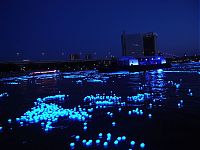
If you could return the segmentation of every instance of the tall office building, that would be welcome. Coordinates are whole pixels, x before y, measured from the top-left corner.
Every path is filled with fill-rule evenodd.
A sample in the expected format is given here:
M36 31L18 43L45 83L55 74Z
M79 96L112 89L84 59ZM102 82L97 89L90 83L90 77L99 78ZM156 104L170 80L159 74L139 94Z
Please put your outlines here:
M125 34L125 33L124 31L121 37L122 49L122 56L130 56L141 57L143 54L143 35L139 33L137 34Z
M124 31L121 37L122 47L122 56L132 56L136 57L149 56L155 56L153 55L157 54L157 50L156 44L157 34L153 33L154 32L143 34L140 33L136 34L125 34L125 32Z
M157 39L156 41L157 37L157 34L152 32L144 34L143 39L144 54L144 56L153 56L158 53L157 50L157 41L156 43Z

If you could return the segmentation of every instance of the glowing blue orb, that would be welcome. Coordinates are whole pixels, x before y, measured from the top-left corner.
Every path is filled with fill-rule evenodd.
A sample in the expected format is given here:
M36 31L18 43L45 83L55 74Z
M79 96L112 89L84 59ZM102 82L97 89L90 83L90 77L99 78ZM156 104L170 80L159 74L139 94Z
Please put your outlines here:
M117 124L114 122L112 122L112 126L115 126Z
M100 140L98 138L96 141L96 144L99 144L100 142Z
M116 145L119 143L118 140L115 140L114 143Z
M82 140L82 143L85 144L87 142L84 138L84 140Z
M143 144L142 142L140 145L141 148L144 148L145 146L144 142Z
M118 141L122 141L120 140L123 138L119 137L117 139Z
M78 139L79 141L80 137L78 134L75 138L76 138L77 141Z
M133 147L135 145L135 141L131 141L130 143Z
M100 132L98 136L101 137L102 137L103 134L101 133Z
M152 118L152 114L149 114L148 117L151 118Z
M122 140L126 140L126 136L122 136Z
M11 123L12 120L10 119L8 119L8 123Z
M103 144L105 147L108 146L108 142L104 142L104 144Z
M74 147L75 145L75 143L70 143L70 147Z

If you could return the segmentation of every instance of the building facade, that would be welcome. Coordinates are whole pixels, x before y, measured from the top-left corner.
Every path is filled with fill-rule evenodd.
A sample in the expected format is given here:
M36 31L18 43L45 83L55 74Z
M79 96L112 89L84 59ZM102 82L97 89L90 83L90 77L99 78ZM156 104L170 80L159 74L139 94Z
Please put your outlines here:
M157 53L157 34L152 32L144 34L140 33L136 34L126 34L124 31L122 35L121 34L122 51L122 56L131 56L136 57L151 56L155 56Z
M121 37L122 49L122 56L131 56L138 57L143 56L143 38L142 34L138 33L139 34L125 34L125 33L124 31Z
M144 56L154 56L158 53L157 48L157 34L152 32L151 33L147 33L143 35L143 42L144 52Z

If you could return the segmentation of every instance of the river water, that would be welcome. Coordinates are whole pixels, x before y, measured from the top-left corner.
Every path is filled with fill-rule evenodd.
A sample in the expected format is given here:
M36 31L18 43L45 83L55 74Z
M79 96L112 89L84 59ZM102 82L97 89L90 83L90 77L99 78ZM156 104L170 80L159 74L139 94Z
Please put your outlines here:
M147 149L151 150L184 149L193 149L200 146L198 146L200 130L200 63L190 63L186 64L173 64L173 67L168 69L162 69L144 72L135 72L131 73L127 72L99 73L95 70L76 72L66 72L50 74L4 78L0 79L0 149L96 149Z

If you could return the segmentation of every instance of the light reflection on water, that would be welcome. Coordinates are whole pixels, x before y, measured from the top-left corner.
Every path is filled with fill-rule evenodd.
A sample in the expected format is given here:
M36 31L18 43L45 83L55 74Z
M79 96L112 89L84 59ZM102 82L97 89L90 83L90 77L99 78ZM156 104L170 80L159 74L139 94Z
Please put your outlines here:
M125 123L120 122L120 118L126 118L130 125L138 124L128 119L127 116L132 117L137 115L141 120L145 121L150 118L152 119L156 118L156 113L154 114L157 108L160 112L168 110L173 111L188 109L191 110L192 102L199 103L198 100L200 96L198 89L200 84L199 80L200 64L195 63L193 68L193 64L179 65L174 65L172 68L163 70L161 69L153 71L141 72L135 72L131 73L127 72L101 73L92 70L88 71L59 73L30 76L25 76L0 79L0 94L2 94L0 101L1 106L5 106L15 111L10 112L9 109L1 108L1 113L6 114L2 119L3 123L10 118L13 120L21 115L31 108L38 97L43 97L61 94L69 95L68 100L63 103L53 101L53 106L64 108L64 110L79 108L87 112L92 118L85 120L85 123L89 124L89 127L85 125L78 130L84 138L85 132L90 131L90 125L95 127L91 128L91 138L95 138L92 133L96 132L101 124L95 125L98 119L94 116L100 116L103 121L108 116L113 120L107 121L112 126L102 129L108 132L113 130L112 123L117 121L115 128L122 130L124 134L128 135L120 126ZM55 128L65 128L66 125L59 122L61 118L70 123L71 119L63 117L68 115L60 115L51 125ZM84 102L84 97L91 98L91 95L96 95L99 97L92 96L92 102L88 103ZM155 143L150 143L148 138L144 138L143 135L139 135L142 140L146 140L150 147ZM194 99L187 107L188 99ZM144 96L144 93L150 94L148 98ZM129 143L134 137L130 136L130 139L127 139ZM137 100L130 101L130 97L132 97ZM20 126L14 124L17 130ZM7 93L9 94L5 96L1 93ZM18 98L19 104L15 105ZM140 125L142 121L138 121ZM124 147L128 148L128 144ZM2 127L5 128L6 124Z

